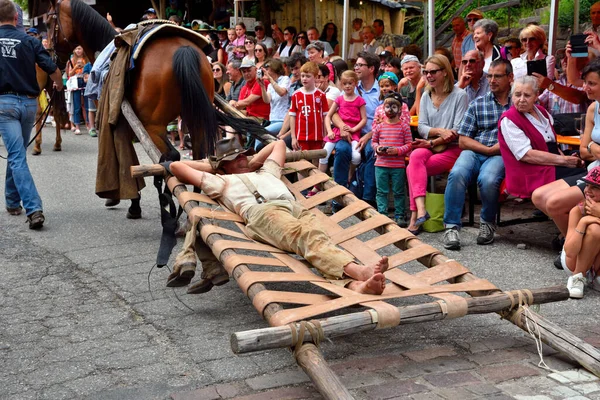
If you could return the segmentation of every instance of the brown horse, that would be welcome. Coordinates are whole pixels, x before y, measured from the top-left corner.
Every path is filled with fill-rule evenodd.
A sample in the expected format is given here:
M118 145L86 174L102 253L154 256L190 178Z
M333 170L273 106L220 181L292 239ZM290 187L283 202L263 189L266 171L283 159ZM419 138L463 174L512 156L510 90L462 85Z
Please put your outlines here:
M64 101L56 101L56 99L53 99L52 104L53 113L56 125L55 129L56 133L55 143L53 147L53 151L62 151L62 146L61 127L69 120ZM44 93L44 88L52 96L58 96L58 92L54 94L53 82L47 73L37 66L36 67L36 75L37 81L42 93ZM43 120L42 120L44 111L38 102L38 108L36 114L36 119L37 123L35 127L37 134L35 141L34 147L32 151L32 155L37 155L41 154L42 136L42 131L41 131ZM64 94L61 98L64 100Z
M214 81L211 65L201 48L185 37L171 36L162 36L148 42L137 59L135 69L127 73L129 85L125 94L141 122L159 151L164 154L171 149L166 133L167 124L180 115L191 134L193 155L196 160L213 153L218 134L216 111L212 103L214 96ZM96 52L100 51L114 39L116 33L109 23L92 8L80 0L51 0L48 12L48 29L51 45L59 58L59 64L66 63L69 53L80 44L93 63ZM138 193L124 197L121 190L121 198L135 198Z

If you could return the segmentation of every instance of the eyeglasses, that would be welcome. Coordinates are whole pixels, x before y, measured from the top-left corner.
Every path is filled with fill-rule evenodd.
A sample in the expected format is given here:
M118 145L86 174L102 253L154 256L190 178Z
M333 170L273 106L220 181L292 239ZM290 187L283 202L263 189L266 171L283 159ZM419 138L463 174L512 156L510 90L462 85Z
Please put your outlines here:
M306 39L306 36L299 36L296 38L301 39Z
M265 51L261 48L258 48L253 51L255 52L261 52Z
M504 73L506 74L487 74L488 80L494 80L499 79L508 75L508 74Z
M513 49L514 48L516 47L514 46L504 46L506 50L510 50L509 51Z
M467 18L466 21L469 22L475 22L479 20L478 18Z
M245 44L254 44L254 42L249 40L245 41Z
M530 41L535 41L538 39L534 37L530 37L528 38L522 38L519 40L523 43L532 42Z
M355 63L355 68L357 67L359 68L368 66L368 64L364 63L357 63L359 62Z
M473 64L477 63L478 60L476 59L467 59L469 60L464 59L462 60L461 61L462 65Z
M223 71L219 68L215 68L211 70L214 72L219 72Z
M434 75L438 72L442 70L443 69L433 69L431 70L422 70L423 75Z

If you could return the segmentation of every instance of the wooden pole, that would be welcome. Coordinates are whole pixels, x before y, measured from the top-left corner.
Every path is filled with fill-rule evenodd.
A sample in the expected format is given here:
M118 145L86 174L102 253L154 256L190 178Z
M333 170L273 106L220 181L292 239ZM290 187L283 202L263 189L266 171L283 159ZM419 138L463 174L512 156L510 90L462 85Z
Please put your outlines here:
M282 326L235 333L231 335L230 342L232 349L235 354L293 346L291 330L289 326ZM373 317L370 311L355 313L331 317L320 321L324 336L328 339L364 331L369 331L377 329L377 322L373 322ZM400 325L410 324L445 319L446 315L441 310L439 303L433 302L423 304L397 307L401 317ZM499 293L487 296L467 298L467 314L481 314L509 310L512 305L510 296L505 293ZM557 286L548 288L531 290L534 305L569 299L569 293L565 286ZM308 330L303 338L308 342L314 341ZM514 298L518 298L517 291L512 291Z
M296 351L296 359L298 364L310 378L315 387L325 399L332 400L349 400L354 398L347 389L341 382L339 378L329 367L319 349L312 343L303 344L301 348Z
M154 164L150 165L141 165L131 166L130 169L132 177L136 178L152 176L166 176L166 170L159 164ZM291 162L304 159L309 160L324 158L326 155L326 150L322 149L320 150L292 151L288 151L286 154L286 162ZM200 160L196 162L208 162L208 160Z
M564 354L568 355L593 374L600 377L600 351L593 346L585 342L569 332L561 328L555 324L530 311L520 308L514 311L506 318L527 332L531 331L532 334L536 337L541 334L543 342Z
M160 161L161 153L152 141L141 122L133 110L130 103L124 98L121 105L121 110L124 116L127 120L137 138L148 155L154 163L158 163Z

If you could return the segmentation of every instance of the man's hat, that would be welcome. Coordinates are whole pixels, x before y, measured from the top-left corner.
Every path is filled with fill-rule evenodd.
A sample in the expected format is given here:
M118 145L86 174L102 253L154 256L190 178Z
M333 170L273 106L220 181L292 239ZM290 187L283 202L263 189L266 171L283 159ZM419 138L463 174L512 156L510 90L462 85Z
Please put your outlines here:
M255 67L256 65L254 61L250 59L244 59L241 64L239 68L240 70L246 68Z
M591 185L600 187L600 166L596 166L598 167L595 167L591 170L589 172L582 180L588 184Z
M390 52L388 51L384 51L379 54L379 57L391 57L394 55Z
M472 16L476 17L480 19L483 19L484 17L483 13L480 11L476 9L474 9L469 12L466 17Z
M218 170L224 161L230 161L236 159L239 155L249 153L252 149L249 148L244 150L242 146L239 142L237 136L232 137L219 140L216 144L216 156L209 156L209 161L214 170Z
M416 62L420 64L420 62L418 58L416 56L412 55L409 54L404 56L401 61L401 66L408 62Z
M35 28L29 28L27 31L28 35L30 33L38 35L36 34L39 34L38 30Z
M148 9L144 12L144 16L146 14L153 14L157 15L157 13L155 9L154 8L150 8Z

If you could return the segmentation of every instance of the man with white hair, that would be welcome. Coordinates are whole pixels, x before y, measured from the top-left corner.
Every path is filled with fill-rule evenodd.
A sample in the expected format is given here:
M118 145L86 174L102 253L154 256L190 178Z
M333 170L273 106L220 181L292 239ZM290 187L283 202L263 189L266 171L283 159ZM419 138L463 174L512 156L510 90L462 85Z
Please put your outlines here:
M411 115L416 115L416 108L417 86L422 76L421 69L421 65L418 58L413 55L405 55L401 62L401 69L404 76L400 81L398 85L398 89L403 100L408 106Z

